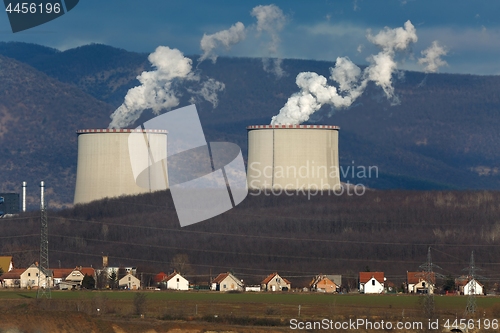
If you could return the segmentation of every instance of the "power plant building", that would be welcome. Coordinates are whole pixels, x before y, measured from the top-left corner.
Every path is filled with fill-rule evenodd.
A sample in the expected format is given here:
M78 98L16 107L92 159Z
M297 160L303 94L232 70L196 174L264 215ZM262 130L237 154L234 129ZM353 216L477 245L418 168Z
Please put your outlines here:
M81 204L109 197L116 197L124 195L133 195L160 190L168 189L167 165L166 161L167 153L167 131L163 130L129 129L88 129L77 131L78 137L78 154L77 171L74 204Z
M258 125L247 127L248 133L248 155L247 178L249 189L299 190L336 190L340 188L340 178L338 144L338 126L324 125Z

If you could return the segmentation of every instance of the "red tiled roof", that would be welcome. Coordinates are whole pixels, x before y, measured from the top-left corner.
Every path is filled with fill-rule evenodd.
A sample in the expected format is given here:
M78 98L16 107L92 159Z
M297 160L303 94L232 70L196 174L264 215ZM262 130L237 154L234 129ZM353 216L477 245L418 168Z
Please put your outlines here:
M407 283L410 284L417 284L421 281L424 280L425 282L426 278L426 272L407 272ZM434 272L430 272L430 282L433 284L435 284L435 280L436 281Z
M455 280L455 285L458 287L462 286L463 287L467 285L472 279L471 279L467 276L461 276ZM473 280L477 281L475 282L481 286L484 286L480 282L475 279Z
M211 282L214 283L219 283L223 281L227 276L229 276L230 273L228 272L226 273L221 273Z
M337 285L335 283L325 276L321 277L323 278L318 279L318 280L316 284L316 285L321 284L329 285L337 287Z
M156 283L158 283L164 280L167 275L166 273L162 272L161 272L156 275L155 274L154 281Z
M359 282L361 283L365 283L372 279L370 278L374 278L380 283L384 283L384 273L382 272L359 272Z
M175 271L173 273L169 275L164 278L164 281L167 282L173 278L177 275L180 274Z
M0 276L0 280L9 279L20 279L20 275L27 269L13 269L10 271L5 273Z
M262 281L261 284L266 284L266 285L277 275L279 276L277 272L271 274ZM279 277L287 284L291 284L291 282L286 279L282 277Z
M58 268L56 269L51 269L53 273L53 278L65 278L74 270L70 268Z
M80 271L83 275L94 276L95 272L95 269L91 267L82 267L80 270Z

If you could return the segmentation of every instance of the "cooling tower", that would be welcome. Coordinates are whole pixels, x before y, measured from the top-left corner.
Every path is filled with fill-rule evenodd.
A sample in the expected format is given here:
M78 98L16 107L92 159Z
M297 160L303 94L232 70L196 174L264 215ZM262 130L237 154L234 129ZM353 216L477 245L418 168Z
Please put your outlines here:
M248 133L248 157L247 178L249 189L302 190L334 190L340 188L338 144L338 133L339 127L327 125L260 125L247 127Z
M167 153L167 131L161 130L110 129L89 129L77 131L78 137L78 155L76 185L74 200L74 204L86 203L107 197L117 197L123 195L132 195L166 189L168 184L166 157Z

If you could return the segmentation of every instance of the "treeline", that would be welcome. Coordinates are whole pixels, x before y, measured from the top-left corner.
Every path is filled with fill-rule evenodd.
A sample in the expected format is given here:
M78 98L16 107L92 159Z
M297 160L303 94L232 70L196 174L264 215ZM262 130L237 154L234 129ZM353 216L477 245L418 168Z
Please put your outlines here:
M297 284L307 283L314 274L342 274L347 278L355 279L359 271L384 271L389 280L399 286L406 276L406 271L417 271L427 260L427 248L431 248L433 263L442 268L436 270L447 277L465 274L473 250L477 266L483 269L480 274L490 279L484 282L492 285L500 279L498 272L500 252L500 192L476 191L368 191L361 196L327 194L312 196L271 196L250 194L244 202L232 210L206 221L180 228L173 201L168 191L149 194L103 200L61 211L49 211L49 245L51 266L91 265L101 267L101 255L109 255L110 266L137 266L140 273L147 274L171 271L182 263L182 270L191 276L191 281L205 282L221 272L232 271L248 283L257 283L270 273L277 271ZM37 259L39 246L39 212L30 212L13 219L0 220L2 255L13 254L17 266L24 266ZM179 263L178 257L185 258Z

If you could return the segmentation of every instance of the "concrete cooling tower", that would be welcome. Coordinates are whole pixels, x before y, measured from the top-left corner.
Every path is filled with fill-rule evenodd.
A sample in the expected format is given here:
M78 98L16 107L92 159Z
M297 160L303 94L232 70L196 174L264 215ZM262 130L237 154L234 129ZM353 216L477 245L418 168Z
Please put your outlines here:
M248 155L247 178L249 189L271 189L280 191L289 190L335 190L340 188L338 142L338 135L339 127L327 125L259 125L247 127L248 133Z
M167 131L163 130L111 129L88 129L77 131L78 137L78 155L76 185L74 200L74 204L86 203L107 197L117 197L123 195L132 195L160 190L168 188L167 165L166 161L167 151Z

